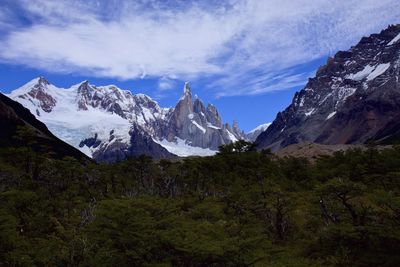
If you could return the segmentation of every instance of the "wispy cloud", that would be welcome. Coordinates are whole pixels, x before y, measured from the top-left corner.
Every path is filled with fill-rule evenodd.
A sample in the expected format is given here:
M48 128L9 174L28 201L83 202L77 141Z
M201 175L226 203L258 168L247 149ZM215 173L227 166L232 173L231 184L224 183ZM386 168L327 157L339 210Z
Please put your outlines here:
M206 76L214 78L210 86L219 97L242 94L257 94L299 86L305 82L308 72L296 72L297 66L328 55L339 49L347 48L363 35L374 32L399 19L400 15L400 2L396 0L349 0L343 1L335 0L239 0L221 1L219 5L205 1L180 1L176 0L160 1L85 1L71 0L61 1L39 0L35 1L17 0L15 5L28 22L23 26L13 27L0 15L0 27L6 32L0 40L0 60L4 62L14 62L49 71L66 72L78 72L93 76L118 78L123 80L147 77L160 77L159 90L168 90L172 82L163 78L173 76L179 79L194 79Z
M172 89L175 88L176 84L176 81L173 79L166 77L161 77L158 81L158 90L161 91L167 91Z

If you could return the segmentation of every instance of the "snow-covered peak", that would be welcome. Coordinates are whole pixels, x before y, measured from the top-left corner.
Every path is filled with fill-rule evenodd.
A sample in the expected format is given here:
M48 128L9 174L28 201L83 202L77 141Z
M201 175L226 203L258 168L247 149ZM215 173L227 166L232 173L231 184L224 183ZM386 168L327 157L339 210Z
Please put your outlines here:
M272 124L270 123L264 123L266 124L262 124L258 126L252 130L247 133L250 134L251 134L257 131L264 131Z
M56 104L57 100L57 92L60 89L51 84L43 77L39 77L32 80L21 87L11 92L8 96L13 99L17 98L27 102L28 105L32 105L38 107L45 112L50 112ZM39 113L38 109L35 113Z
M27 94L32 91L33 88L37 88L41 90L46 90L47 88L50 84L44 77L40 76L40 77L35 78L25 84L17 89L13 90L9 95L11 98L22 95Z
M42 76L37 77L35 80L37 80L37 83L40 84L45 85L49 85L50 83Z
M75 85L72 86L77 86L78 87L85 84L88 85L89 85L89 81L88 80L84 80L79 83Z
M251 141L255 141L258 136L268 128L271 124L272 123L266 123L258 126L252 130L247 133L245 135L247 139Z

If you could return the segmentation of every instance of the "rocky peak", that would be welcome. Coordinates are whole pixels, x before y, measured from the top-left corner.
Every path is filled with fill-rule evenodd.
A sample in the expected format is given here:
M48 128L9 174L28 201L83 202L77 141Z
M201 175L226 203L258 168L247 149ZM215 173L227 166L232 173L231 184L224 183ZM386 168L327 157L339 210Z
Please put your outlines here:
M206 111L206 117L207 121L208 121L212 124L218 127L222 127L222 120L218 112L218 111L214 105L209 103L207 106Z
M191 92L190 87L188 82L185 82L184 89L184 93L182 97L181 97L174 110L174 115L177 128L181 128L184 124L184 123L187 119L189 115L190 117L193 112L193 105Z
M194 112L199 114L202 115L203 118L205 113L205 108L203 102L197 97L196 97L194 102L194 106L193 110Z
M78 85L78 91L77 89L78 94L86 94L91 91L90 84L89 86L89 81L87 80L83 81Z
M38 85L45 86L50 85L50 83L42 76L41 76L37 78L38 84Z
M54 96L53 87L44 77L39 77L34 79L26 84L20 88L14 91L12 95L18 96L18 97L29 101L38 102L41 109L46 112L51 112L57 102ZM36 109L36 114L40 117L40 111Z
M235 135L239 136L243 136L245 135L243 131L239 129L238 123L237 120L234 120L232 126L232 130Z
M190 87L189 82L185 82L184 85L184 95L191 95L191 91Z
M185 140L193 146L205 148L217 149L219 145L229 143L244 138L244 136L236 124L236 131L233 131L228 124L223 124L222 120L215 106L208 104L206 108L202 101L196 96L192 102L192 95L189 84L185 82L184 89L184 93L175 108L171 112L168 122L166 124L168 140L172 141L177 137L180 139Z
M86 80L79 85L79 86L77 90L77 99L78 109L83 110L87 110L88 108L87 106L92 99L93 97L93 90L90 86L88 81Z

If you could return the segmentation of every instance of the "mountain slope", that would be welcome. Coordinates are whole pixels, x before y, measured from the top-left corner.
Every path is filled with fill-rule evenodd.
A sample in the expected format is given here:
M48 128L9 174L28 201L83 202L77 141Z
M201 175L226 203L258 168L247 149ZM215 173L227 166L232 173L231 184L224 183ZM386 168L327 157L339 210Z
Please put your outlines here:
M180 156L197 155L213 155L218 146L242 138L243 134L236 126L232 127L223 123L215 107L209 104L206 109L202 102L197 98L193 101L189 85L185 84L184 93L175 108L161 108L156 102L146 95L140 94L133 95L130 91L120 89L113 85L105 86L95 86L86 81L66 89L56 87L40 76L21 87L11 92L9 96L31 110L37 118L45 123L55 135L97 160L114 160L141 154L146 154L156 158L162 158L171 157L173 153Z
M86 156L78 150L60 140L51 133L44 124L36 119L35 116L30 113L30 111L17 102L0 93L0 147L14 147L18 145L26 145L27 140L20 140L16 139L18 127L28 127L34 135L32 137L35 144L34 149L41 149L41 147L46 147L45 152L53 152L56 158L61 158L66 156L70 156L82 160L89 160Z
M339 51L333 58L329 58L327 64L319 68L315 77L310 79L304 89L296 93L290 106L278 114L271 126L257 138L258 148L270 148L277 150L288 145L308 141L324 144L349 144L364 143L375 139L388 138L390 134L386 130L394 124L398 125L400 110L400 25L394 25L378 34L362 38L358 44L347 51Z

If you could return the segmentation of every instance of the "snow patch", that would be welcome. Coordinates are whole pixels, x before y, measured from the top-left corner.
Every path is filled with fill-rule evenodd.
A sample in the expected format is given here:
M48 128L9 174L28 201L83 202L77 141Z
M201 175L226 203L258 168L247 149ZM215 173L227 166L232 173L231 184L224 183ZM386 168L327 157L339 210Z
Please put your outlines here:
M170 152L176 155L181 157L194 156L212 156L216 154L218 152L213 150L199 147L194 147L189 145L185 140L178 138L177 138L176 142L169 142L166 140L155 140L154 138L154 141L162 146Z
M207 127L210 128L218 130L222 129L221 128L211 124L212 123L207 122Z
M300 107L302 107L304 105L305 97L303 96L300 101L299 106Z
M308 116L312 115L315 109L314 107L313 109L312 109L308 112L305 113L306 116L308 117Z
M191 122L199 129L203 132L204 135L206 133L206 129L197 123L196 121L192 120Z
M328 120L334 116L336 115L336 111L335 111L331 113L327 116L326 120Z
M367 65L364 69L354 74L345 75L347 79L351 79L356 81L360 81L366 78L368 82L369 81L373 80L377 77L381 75L390 67L390 63L383 63L385 64L380 64L376 66Z
M330 93L326 95L323 100L319 102L319 105L322 105L328 98L332 96L332 93Z
M91 158L93 158L93 153L90 148L85 145L85 146L79 148L79 150L87 156Z
M345 78L357 81L361 81L362 80L369 75L374 71L375 67L370 65L368 65L364 67L364 69L354 74L345 75L347 76Z
M225 131L227 132L229 137L232 142L234 142L238 141L238 140L235 135L228 130Z
M390 67L390 63L387 63L383 64L379 64L375 69L375 70L368 75L367 80L369 81L373 80L377 77L381 75Z
M388 46L392 45L396 43L400 40L400 34L399 34L387 44Z

